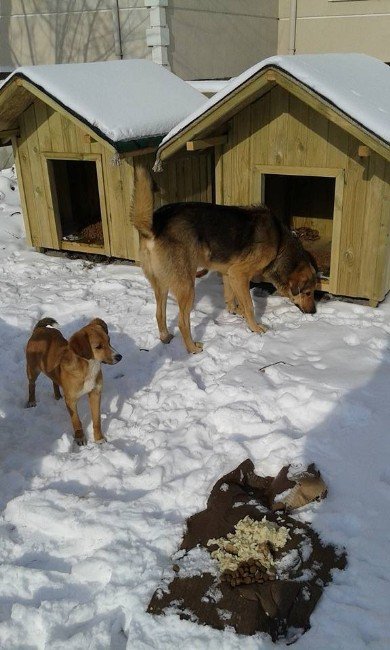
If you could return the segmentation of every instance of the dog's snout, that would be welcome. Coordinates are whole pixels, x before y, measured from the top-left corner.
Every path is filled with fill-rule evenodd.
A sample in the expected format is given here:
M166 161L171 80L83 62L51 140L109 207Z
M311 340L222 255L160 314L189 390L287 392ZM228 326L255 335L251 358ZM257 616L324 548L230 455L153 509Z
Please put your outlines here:
M300 310L304 313L311 314L315 314L316 312L316 307L315 305L310 308L301 308L300 306Z
M114 358L114 362L117 363L122 360L122 355L118 353L116 353L113 358Z

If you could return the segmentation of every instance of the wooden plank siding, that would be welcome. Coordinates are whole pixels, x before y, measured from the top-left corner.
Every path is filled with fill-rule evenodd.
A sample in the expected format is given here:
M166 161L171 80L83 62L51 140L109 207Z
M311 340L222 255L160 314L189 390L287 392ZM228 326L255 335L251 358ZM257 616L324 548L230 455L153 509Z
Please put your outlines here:
M378 235L377 250L377 255L373 295L374 300L382 300L389 290L390 284L390 164L387 160L383 173L382 194L382 201L378 211L380 214L380 226Z
M19 116L19 136L13 136L27 237L34 247L97 252L101 252L110 256L138 261L139 236L132 222L132 198L134 183L134 164L146 164L151 170L155 157L155 153L122 156L118 159L111 147L92 137L88 130L84 130L65 114L39 98L35 98L29 107ZM50 159L94 160L96 164L104 240L104 248L79 242L62 242L57 198L51 191L52 183ZM175 201L214 201L214 156L212 148L202 151L176 156L166 164L163 173L155 176L161 191L155 194L156 206ZM61 200L66 201L66 195Z
M218 148L218 195L224 204L250 204L261 200L259 167L268 167L274 173L283 174L283 169L298 170L300 174L315 175L319 169L329 170L329 176L334 176L336 180L335 212L338 216L337 223L333 222L332 256L334 263L331 273L331 290L339 294L373 299L374 293L380 301L390 288L389 239L389 171L389 163L373 150L370 156L363 158L358 155L360 141L284 88L275 86L259 99L243 109L227 123L228 142ZM318 228L328 228L327 235L331 235L332 221L317 219ZM378 247L382 260L377 268Z

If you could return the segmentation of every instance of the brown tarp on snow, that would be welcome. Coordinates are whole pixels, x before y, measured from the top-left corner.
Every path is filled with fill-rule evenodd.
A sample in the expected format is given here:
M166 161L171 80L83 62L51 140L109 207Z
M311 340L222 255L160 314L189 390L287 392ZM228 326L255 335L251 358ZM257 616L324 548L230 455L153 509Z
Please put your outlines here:
M217 629L232 628L239 634L253 635L257 632L266 632L275 640L284 637L292 642L310 627L310 616L318 601L325 585L331 581L331 572L333 568L343 569L346 564L345 552L337 552L333 546L322 544L318 535L309 525L296 520L284 512L271 512L274 497L295 485L287 477L288 467L282 468L277 477L260 477L255 474L253 463L248 459L232 471L217 481L212 490L205 510L190 517L187 521L187 529L179 551L173 559L176 574L172 571L165 582L155 592L148 606L148 613L163 614L166 610L175 611L183 618L211 626ZM233 587L220 579L218 572L198 571L196 575L190 575L180 567L180 560L193 549L203 547L210 553L214 547L207 547L208 539L226 537L227 533L234 532L234 525L248 515L255 520L261 520L265 515L268 520L287 527L291 536L285 547L274 554L280 561L277 580ZM324 485L313 465L307 469ZM303 496L298 494L298 500L302 506ZM313 498L320 496L313 489ZM306 503L312 499L308 496Z

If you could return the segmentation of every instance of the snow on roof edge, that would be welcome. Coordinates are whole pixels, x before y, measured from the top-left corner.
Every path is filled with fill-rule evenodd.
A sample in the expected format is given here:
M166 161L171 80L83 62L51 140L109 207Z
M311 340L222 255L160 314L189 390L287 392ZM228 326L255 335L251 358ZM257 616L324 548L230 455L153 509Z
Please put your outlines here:
M62 64L35 66L26 66L18 68L0 84L0 92L16 78L21 78L30 83L87 126L96 134L115 149L123 151L129 151L153 144L156 148L166 133L179 121L206 100L203 95L171 72L147 59L129 59L124 61L91 62L82 64ZM106 86L106 93L101 92L101 86Z
M387 94L387 110L380 109L383 113L388 114L387 133L385 128L385 135L357 117L357 114L352 113L339 104L333 96L328 94L322 87L322 93L317 80L314 87L310 86L309 80L304 79L308 74L293 72L295 64L303 62L303 67L306 61L332 60L351 61L353 58L365 63L373 68L374 65L387 75L386 83L390 81L390 68L386 64L379 60L363 54L347 53L349 54L327 54L275 56L266 59L245 70L242 74L232 79L224 88L209 99L206 103L175 126L163 139L157 152L156 163L156 169L161 165L160 155L167 145L200 118L218 105L225 99L230 97L257 76L270 68L276 68L287 74L296 81L314 92L323 100L335 107L342 113L354 121L361 128L387 145L390 145L390 84L388 84L389 90ZM286 65L288 61L294 65ZM353 91L357 97L357 92Z

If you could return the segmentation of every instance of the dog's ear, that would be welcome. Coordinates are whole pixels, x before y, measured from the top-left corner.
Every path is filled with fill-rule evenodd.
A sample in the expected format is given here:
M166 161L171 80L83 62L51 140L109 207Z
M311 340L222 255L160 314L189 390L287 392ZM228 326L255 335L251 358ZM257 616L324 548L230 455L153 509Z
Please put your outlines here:
M293 296L297 296L300 292L300 288L299 281L292 279L290 279L289 282L289 286L291 293Z
M290 291L293 296L297 296L300 292L300 287L303 283L301 277L300 269L300 265L289 275L288 280L288 286Z
M105 332L108 336L108 328L107 324L103 320L99 318L95 318L88 324L93 325L97 325L101 327Z
M73 352L77 355L85 359L89 360L93 358L92 350L87 332L85 330L81 330L73 334L69 341L69 345Z

